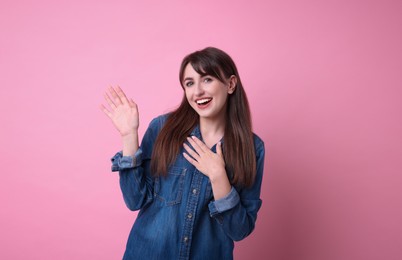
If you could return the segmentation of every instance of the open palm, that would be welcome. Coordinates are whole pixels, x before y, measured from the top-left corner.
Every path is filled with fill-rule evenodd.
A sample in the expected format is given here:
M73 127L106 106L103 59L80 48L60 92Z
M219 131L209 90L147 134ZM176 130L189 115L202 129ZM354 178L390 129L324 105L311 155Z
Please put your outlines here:
M133 133L133 132L138 130L139 124L139 116L137 104L131 99L129 101L121 88L118 86L115 88L109 86L109 95L107 91L104 96L110 108L110 112L102 103L101 107L102 111L112 120L112 122L118 131L120 132L121 136L125 136Z

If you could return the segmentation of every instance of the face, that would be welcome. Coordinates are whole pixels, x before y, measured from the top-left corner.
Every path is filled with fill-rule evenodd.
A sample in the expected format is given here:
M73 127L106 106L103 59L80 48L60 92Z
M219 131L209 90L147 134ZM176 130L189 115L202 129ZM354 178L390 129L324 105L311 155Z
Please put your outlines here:
M183 85L187 100L193 109L199 114L200 118L217 119L221 119L224 117L226 106L226 102L229 94L233 93L236 83L236 79L234 75L226 82L222 82L216 78L208 75L202 76L194 70L191 64L188 64L184 70Z

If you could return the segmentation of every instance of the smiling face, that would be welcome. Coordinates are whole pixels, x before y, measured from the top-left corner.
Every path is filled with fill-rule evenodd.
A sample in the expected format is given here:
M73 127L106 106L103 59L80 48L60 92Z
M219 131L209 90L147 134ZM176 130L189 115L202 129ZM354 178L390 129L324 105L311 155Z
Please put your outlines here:
M192 108L197 112L201 119L205 118L206 119L221 120L224 118L226 107L226 102L229 94L233 93L235 84L235 78L234 76L227 80L227 82L223 82L212 76L208 75L201 75L195 71L190 62L185 68L182 83L187 100Z

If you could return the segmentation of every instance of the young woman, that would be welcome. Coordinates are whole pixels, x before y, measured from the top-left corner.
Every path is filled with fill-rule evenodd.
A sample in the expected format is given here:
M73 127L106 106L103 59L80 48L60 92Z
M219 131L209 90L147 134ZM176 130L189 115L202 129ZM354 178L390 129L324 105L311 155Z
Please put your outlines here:
M112 158L112 171L119 171L120 185L125 203L130 210L140 210L129 236L123 259L233 259L234 241L242 240L253 231L258 211L261 206L260 192L263 173L265 149L263 141L252 132L251 118L247 99L234 62L226 53L218 49L209 47L186 56L182 62L179 75L184 94L181 104L175 111L158 117L152 120L139 146L138 135L139 119L137 105L132 99L128 99L120 88L111 88L104 96L111 109L101 105L102 109L120 133L123 141L123 149Z

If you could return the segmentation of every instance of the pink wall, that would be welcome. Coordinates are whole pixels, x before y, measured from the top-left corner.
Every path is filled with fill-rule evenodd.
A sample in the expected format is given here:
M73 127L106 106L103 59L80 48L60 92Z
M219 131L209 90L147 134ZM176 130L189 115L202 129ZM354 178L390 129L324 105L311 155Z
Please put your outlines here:
M402 79L401 1L290 1L202 1L202 5L191 1L97 1L4 1L0 2L0 76L2 92L0 96L1 132L0 231L0 259L121 259L129 231L136 215L126 209L118 185L118 176L110 172L109 158L120 148L119 135L98 107L103 101L102 95L109 84L119 84L139 103L141 115L141 135L153 116L166 112L177 105L182 95L178 80L179 63L185 54L207 46L215 46L226 50L236 61L251 102L255 131L265 140L267 151L265 179L263 185L263 204L254 234L236 245L236 259L306 260L371 259L402 259L402 170Z

